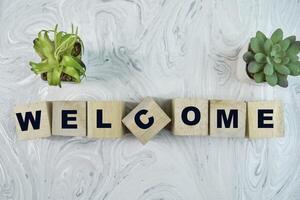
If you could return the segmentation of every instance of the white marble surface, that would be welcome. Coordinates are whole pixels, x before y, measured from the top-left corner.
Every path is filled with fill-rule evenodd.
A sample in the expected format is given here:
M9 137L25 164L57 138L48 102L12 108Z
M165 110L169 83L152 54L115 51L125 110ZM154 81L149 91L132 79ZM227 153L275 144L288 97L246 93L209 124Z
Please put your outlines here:
M251 200L300 200L300 78L289 78L290 87L286 89L257 86L238 82L235 75L237 56L241 47L258 29L268 34L278 27L282 27L287 35L294 34L300 39L300 1L226 0L221 1L195 0L88 0L57 1L47 0L0 0L0 199L32 200L117 199L127 200L139 199L226 200L230 199ZM22 142L16 140L13 107L16 104L42 100L105 99L117 99L132 102L139 102L144 96L152 96L157 98L194 97L250 100L273 99L282 99L285 104L285 123L286 129L284 138L254 141L243 139L222 139L203 137L174 137L169 131L163 131L145 146L141 145L132 135L116 140L90 140L78 138L54 138ZM87 67L87 77L81 85L65 84L62 89L50 87L31 72L28 62L37 59L32 47L32 41L40 29L52 28L57 22L63 30L70 30L70 23L77 25L86 48L84 57Z

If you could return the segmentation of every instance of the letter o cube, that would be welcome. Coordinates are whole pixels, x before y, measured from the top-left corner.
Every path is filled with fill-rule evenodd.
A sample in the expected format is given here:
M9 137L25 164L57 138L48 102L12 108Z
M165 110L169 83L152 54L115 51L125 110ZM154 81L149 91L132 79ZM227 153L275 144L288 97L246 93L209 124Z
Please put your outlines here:
M178 135L183 136L192 135L197 136L195 135L208 136L208 100L199 99L195 98L179 98L172 100L172 131L174 135Z

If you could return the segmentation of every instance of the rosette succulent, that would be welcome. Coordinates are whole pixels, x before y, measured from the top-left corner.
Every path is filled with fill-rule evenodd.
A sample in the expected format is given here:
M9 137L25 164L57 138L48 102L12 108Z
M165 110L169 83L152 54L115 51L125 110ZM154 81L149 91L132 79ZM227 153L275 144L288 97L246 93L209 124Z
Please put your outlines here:
M81 82L81 79L85 76L85 72L86 68L84 64L81 59L83 52L84 47L82 41L78 35L78 30L77 27L75 33L72 25L72 33L69 33L57 30L57 24L53 30L43 30L38 33L38 37L34 39L33 43L34 43L33 47L41 59L39 63L34 62L30 62L31 69L35 74L40 74L43 80L47 80L49 85L57 85L61 87L61 81L72 81L77 83Z
M278 85L282 87L287 87L288 83L287 79L288 75L296 76L300 75L300 64L298 54L300 51L300 42L296 40L296 36L291 36L283 39L283 32L281 29L277 29L271 36L271 38L267 38L264 33L258 31L255 37L251 38L249 48L247 52L243 56L243 58L247 64L246 70L250 78L254 79L257 83L266 82L272 86Z

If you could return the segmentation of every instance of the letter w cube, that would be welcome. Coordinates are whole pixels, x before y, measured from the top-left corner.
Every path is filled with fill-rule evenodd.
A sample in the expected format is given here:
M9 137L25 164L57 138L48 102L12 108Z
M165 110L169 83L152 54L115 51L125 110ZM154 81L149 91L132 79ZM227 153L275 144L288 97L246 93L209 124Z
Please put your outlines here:
M37 103L33 103L25 105L19 105L15 107L16 129L16 131L18 135L18 139L22 140L42 138L51 136L51 103L49 102L41 102Z

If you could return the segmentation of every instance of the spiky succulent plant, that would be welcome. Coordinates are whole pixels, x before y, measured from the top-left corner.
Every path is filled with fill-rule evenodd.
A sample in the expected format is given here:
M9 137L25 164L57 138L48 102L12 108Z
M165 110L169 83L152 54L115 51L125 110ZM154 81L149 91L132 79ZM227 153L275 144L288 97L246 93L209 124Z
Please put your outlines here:
M84 64L81 60L82 55L84 47L82 41L78 35L78 29L74 32L72 25L72 33L69 33L61 31L57 32L57 24L53 30L43 30L38 33L38 37L34 39L34 49L41 59L41 63L30 62L31 69L35 74L40 74L44 80L47 80L49 85L57 85L61 87L61 81L72 81L77 83L81 82L81 78L85 76L85 72L86 68Z
M283 32L281 29L277 29L272 33L271 38L267 38L263 32L257 31L256 36L251 38L249 48L247 52L243 56L243 58L247 64L247 68L246 68L248 75L258 83L265 82L272 86L278 85L282 87L287 87L288 83L287 79L288 75L296 76L300 75L300 64L298 54L300 51L300 42L296 40L296 36L291 36L283 39Z

